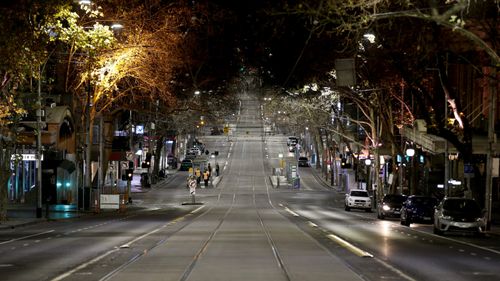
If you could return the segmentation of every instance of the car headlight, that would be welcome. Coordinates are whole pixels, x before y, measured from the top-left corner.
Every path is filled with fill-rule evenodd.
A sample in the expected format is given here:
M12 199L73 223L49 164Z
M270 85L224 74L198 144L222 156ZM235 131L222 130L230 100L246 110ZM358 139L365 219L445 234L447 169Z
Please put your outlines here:
M383 205L382 209L385 211L389 211L390 209L391 208L387 205Z

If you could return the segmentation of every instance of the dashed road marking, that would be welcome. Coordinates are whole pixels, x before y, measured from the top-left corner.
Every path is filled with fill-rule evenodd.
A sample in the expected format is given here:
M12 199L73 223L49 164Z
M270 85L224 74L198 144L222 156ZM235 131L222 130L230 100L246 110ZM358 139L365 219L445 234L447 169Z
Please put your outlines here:
M17 241L29 238L46 234L53 232L54 232L54 230L50 230L48 231L47 231L30 235L17 238L13 239L11 239L7 241L0 242L0 246L1 245L14 242Z

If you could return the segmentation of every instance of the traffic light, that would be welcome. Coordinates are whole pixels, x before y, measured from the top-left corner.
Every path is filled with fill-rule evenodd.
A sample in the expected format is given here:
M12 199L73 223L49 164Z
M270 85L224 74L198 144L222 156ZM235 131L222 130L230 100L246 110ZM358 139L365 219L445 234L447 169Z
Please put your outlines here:
M133 179L133 171L135 170L131 169L127 169L126 171L125 178L127 181L132 181Z
M144 168L149 168L151 164L151 162L152 154L148 152L146 155L145 161L143 161L141 167Z
M347 169L351 168L351 164L349 163L347 163L347 159L346 158L342 158L341 161L341 168L346 169Z

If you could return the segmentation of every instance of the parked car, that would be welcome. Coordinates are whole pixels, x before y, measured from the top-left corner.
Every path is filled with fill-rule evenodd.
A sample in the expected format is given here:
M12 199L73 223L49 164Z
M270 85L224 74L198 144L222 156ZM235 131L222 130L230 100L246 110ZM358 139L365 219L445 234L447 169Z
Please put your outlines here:
M442 200L435 209L434 214L434 233L442 235L445 232L460 232L464 233L481 234L485 226L484 213L477 202L471 199L453 197L449 197Z
M309 167L309 165L308 158L303 156L301 157L299 157L298 162L298 166L301 167Z
M298 137L294 136L289 136L287 140L287 146L295 146L298 142Z
M202 152L201 152L200 148L196 147L193 147L189 149L188 152L189 153L194 153L198 156L199 154L200 156Z
M217 127L212 127L210 130L210 135L221 135L223 131Z
M404 201L406 200L407 196L399 194L388 194L383 197L381 201L377 206L377 216L379 219L383 219L387 217L398 217L399 219L401 212L401 208L403 204Z
M413 195L408 197L402 206L401 211L400 219L401 225L410 226L410 224L415 222L422 223L432 223L434 215L434 209L438 203L437 199L433 197L421 196Z
M179 171L188 171L189 169L193 167L193 161L189 159L184 159L183 161L182 159L180 166Z
M193 152L189 152L189 150L186 154L184 159L191 160L193 160L198 156L197 153Z
M351 189L347 194L346 192L345 201L345 210L349 212L351 208L354 209L362 209L366 211L367 212L371 212L372 202L368 192L366 190L356 189Z

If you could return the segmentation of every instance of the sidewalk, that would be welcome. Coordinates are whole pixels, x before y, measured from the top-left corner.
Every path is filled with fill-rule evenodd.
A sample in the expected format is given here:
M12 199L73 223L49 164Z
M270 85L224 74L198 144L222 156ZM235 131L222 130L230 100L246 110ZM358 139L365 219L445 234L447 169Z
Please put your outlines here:
M7 212L8 221L0 221L0 229L7 229L25 226L41 222L52 220L57 220L66 219L77 218L84 214L80 212L76 209L76 205L64 205L60 204L56 205L49 205L48 216L47 215L47 210L46 206L43 206L42 211L42 217L37 219L36 214L36 207L26 204L9 204Z
M16 203L9 203L7 213L8 221L0 221L0 230L9 229L26 226L42 222L58 220L79 218L83 216L98 215L93 209L84 211L77 209L76 205L65 205L61 204L51 205L50 204L47 217L47 210L45 205L43 205L41 218L36 218L36 206L30 204ZM168 171L169 173L167 177L159 180L156 184L152 184L151 187L143 187L140 182L141 177L139 172L135 173L131 185L131 194L148 192L156 186L165 184L173 179L178 170L176 168ZM212 184L214 188L215 188L222 178L222 174L218 177L214 177ZM111 214L117 211L115 210L101 210L99 214ZM127 205L127 209L130 210L135 206L133 204Z

